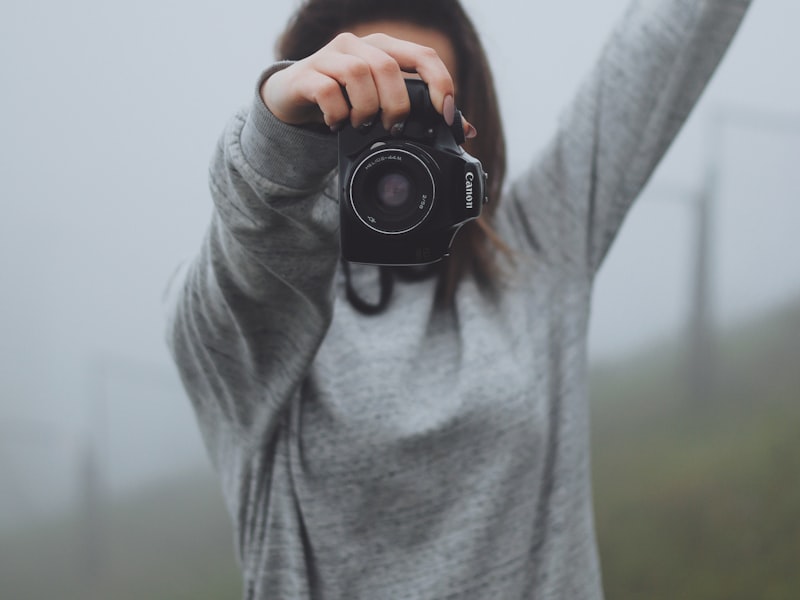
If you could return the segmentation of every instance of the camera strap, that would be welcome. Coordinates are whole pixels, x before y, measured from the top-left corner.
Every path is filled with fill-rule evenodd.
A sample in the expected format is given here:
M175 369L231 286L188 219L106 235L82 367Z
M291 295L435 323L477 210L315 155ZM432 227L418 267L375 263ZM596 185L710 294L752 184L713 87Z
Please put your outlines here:
M345 279L346 296L351 305L358 311L365 315L371 316L379 314L385 310L390 300L394 286L394 276L391 270L384 266L377 267L380 269L379 282L380 280L380 294L377 303L370 303L363 299L354 288L351 280L350 263L344 259L341 260L343 274Z

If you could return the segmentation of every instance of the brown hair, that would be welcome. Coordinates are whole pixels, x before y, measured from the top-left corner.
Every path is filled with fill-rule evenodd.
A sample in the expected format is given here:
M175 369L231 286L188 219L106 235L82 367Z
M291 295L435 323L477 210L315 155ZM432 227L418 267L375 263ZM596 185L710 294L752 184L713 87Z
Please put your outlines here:
M494 84L487 58L476 30L458 0L305 0L292 18L276 46L277 58L283 60L300 60L316 52L341 32L355 25L383 20L403 21L439 31L447 36L455 50L459 72L454 74L458 86L456 105L479 132L478 137L468 141L465 148L482 162L485 171L489 173L488 189L490 202L485 206L481 218L467 223L457 235L449 258L441 271L439 292L447 303L451 301L460 278L470 270L482 284L489 285L497 278L494 249L508 250L489 225L498 204L506 169L505 143Z

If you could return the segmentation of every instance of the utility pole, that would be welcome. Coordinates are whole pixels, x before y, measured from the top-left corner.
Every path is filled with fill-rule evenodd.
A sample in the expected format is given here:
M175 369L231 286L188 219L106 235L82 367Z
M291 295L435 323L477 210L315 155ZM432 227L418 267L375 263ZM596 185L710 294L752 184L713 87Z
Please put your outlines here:
M82 538L83 564L83 577L90 594L88 600L105 600L108 594L106 575L109 569L108 554L111 543L109 528L110 489L109 470L111 448L110 427L114 395L114 385L145 382L157 388L168 385L173 381L164 371L150 364L138 362L130 358L116 357L104 352L89 359L87 366L87 430L82 452L79 476L82 494L83 516Z
M104 530L103 497L100 470L96 447L90 442L85 445L82 452L79 468L79 480L81 484L83 521L82 531L83 543L83 572L84 580L94 589L102 574L102 560Z
M89 363L88 380L88 426L79 468L79 481L81 486L83 511L83 575L92 600L99 600L101 586L105 569L105 553L107 549L107 538L106 509L107 499L105 473L106 460L104 456L107 446L106 442L108 398L106 365L102 359Z
M713 162L707 168L701 188L695 197L694 207L695 215L695 242L689 320L687 363L688 391L691 402L696 406L707 404L714 390L716 364L715 357L715 338L711 281L713 270L713 246L712 223L714 222L715 202L718 191L718 173Z
M695 261L692 276L691 304L688 327L689 346L687 356L688 389L691 402L696 406L707 405L714 392L717 370L715 328L712 296L714 265L713 249L714 245L713 225L720 192L724 162L724 147L723 138L726 130L732 127L772 132L777 135L800 135L800 115L743 108L723 107L713 112L708 123L706 167L702 185L696 197Z

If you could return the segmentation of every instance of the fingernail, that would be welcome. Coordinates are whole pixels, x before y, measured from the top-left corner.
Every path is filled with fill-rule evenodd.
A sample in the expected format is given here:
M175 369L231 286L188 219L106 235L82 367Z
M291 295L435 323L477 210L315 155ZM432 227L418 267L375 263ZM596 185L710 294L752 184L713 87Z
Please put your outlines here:
M373 120L369 120L359 125L358 128L361 132L365 132L370 129L373 125Z
M330 131L333 133L337 133L343 129L346 123L343 121L341 121L330 126Z
M396 137L402 135L405 125L404 121L393 124L391 128L390 133L391 135Z
M455 108L454 99L452 95L448 95L444 98L443 109L443 115L445 120L448 125L453 125L455 116Z
M476 137L478 133L476 129L472 124L468 124L467 129L465 133L465 138L468 139L472 139Z

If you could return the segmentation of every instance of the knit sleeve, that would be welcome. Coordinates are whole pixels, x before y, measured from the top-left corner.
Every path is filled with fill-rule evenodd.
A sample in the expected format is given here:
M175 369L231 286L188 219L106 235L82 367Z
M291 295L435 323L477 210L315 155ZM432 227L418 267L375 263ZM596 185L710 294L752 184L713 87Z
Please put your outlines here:
M516 225L526 233L538 251L554 260L594 274L600 266L633 200L637 197L692 110L727 49L749 5L751 0L634 0L612 32L596 64L561 119L555 135L537 161L512 185L510 199Z
M212 460L217 466L234 447L237 452L252 450L274 431L281 414L305 376L332 318L332 282L338 258L338 200L327 188L332 185L337 152L335 136L285 124L272 116L257 93L250 109L233 118L219 142L210 167L210 190L215 205L210 225L198 256L178 272L167 293L168 324L167 341L195 411Z

